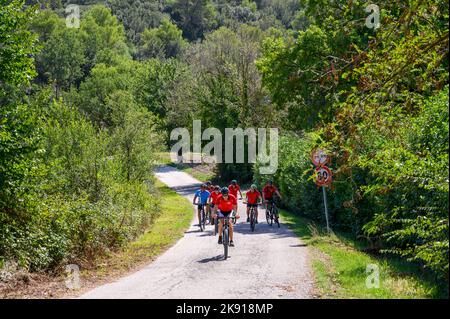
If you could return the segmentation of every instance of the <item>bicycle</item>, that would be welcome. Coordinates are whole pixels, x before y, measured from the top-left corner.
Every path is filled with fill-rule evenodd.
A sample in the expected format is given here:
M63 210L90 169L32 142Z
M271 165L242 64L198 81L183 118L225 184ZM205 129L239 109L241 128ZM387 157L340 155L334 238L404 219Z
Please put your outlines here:
M206 230L206 226L208 218L208 214L206 214L205 210L205 206L207 205L201 204L197 204L198 207L200 207L200 224L199 222L200 231L202 231Z
M227 260L228 256L229 238L229 223L231 218L229 216L227 217L223 217L222 238L224 249L224 259Z
M270 204L270 208L267 210L266 211L266 218L267 222L270 226L274 226L273 225L274 220L277 224L279 229L280 227L280 226L278 210L274 201L272 200L270 201L266 201L267 206L268 205Z
M257 207L252 206L250 209L250 227L252 232L256 231L255 230L257 217ZM247 204L245 201L243 204Z
M234 210L232 213L231 221L232 220L233 225L236 225L237 222L236 213Z
M214 235L215 237L218 233L218 227L219 223L218 219L219 219L216 215L216 218L214 220Z

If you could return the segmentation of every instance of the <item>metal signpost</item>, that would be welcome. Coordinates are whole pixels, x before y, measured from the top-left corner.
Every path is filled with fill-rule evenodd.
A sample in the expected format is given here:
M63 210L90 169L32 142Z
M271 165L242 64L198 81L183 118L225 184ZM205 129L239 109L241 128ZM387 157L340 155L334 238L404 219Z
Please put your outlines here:
M330 185L332 181L332 173L330 169L326 165L330 159L328 155L322 150L318 149L313 151L311 158L313 163L316 167L316 186L322 187L324 204L327 231L329 234L331 230L329 226L328 209L327 204L327 200L326 187Z

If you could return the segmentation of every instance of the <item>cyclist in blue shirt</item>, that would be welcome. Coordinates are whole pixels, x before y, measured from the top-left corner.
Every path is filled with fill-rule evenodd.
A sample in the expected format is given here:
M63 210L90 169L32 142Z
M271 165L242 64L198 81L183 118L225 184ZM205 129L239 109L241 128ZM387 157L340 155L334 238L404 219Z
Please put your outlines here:
M207 205L209 197L210 197L211 193L207 190L207 186L204 184L202 184L199 190L196 191L193 201L193 204L198 206L198 218L199 224L196 226L200 225L201 221L201 209L202 207ZM199 199L199 202L196 202L197 198Z

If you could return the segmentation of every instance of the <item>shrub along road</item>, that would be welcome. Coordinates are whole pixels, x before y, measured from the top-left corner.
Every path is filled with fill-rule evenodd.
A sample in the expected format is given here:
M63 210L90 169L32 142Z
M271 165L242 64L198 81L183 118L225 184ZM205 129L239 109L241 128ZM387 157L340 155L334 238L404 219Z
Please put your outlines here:
M208 226L207 232L200 232L195 218L185 236L174 246L145 268L129 276L112 283L101 286L85 294L80 298L200 298L213 299L226 297L231 298L259 298L263 299L282 298L313 298L314 281L308 260L308 249L293 232L283 225L280 229L266 225L264 214L261 209L256 231L252 233L248 224L241 218L235 228L235 239L236 247L230 249L230 256L228 260L223 260L223 247L217 244L217 237L212 236L212 226ZM194 191L200 182L189 175L167 166L159 168L156 174L157 178L180 194L192 200ZM245 217L244 205L240 201L239 208L240 215Z

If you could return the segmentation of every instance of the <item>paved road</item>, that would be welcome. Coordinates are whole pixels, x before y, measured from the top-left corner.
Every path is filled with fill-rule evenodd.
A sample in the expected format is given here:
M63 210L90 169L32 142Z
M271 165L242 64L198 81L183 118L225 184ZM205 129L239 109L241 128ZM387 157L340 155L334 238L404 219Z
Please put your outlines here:
M217 299L228 298L232 299L253 298L269 299L278 298L312 298L313 282L308 262L308 250L292 232L283 226L279 229L268 226L264 220L264 215L261 209L256 232L252 233L248 224L242 218L235 227L235 247L230 249L230 257L226 261L222 258L223 246L217 244L217 238L212 235L212 226L209 226L206 232L200 233L198 227L192 225L183 238L156 260L138 272L112 283L101 286L85 294L80 298L113 298L128 299L132 298L173 299L184 298ZM192 193L200 183L187 174L170 167L161 167L156 174L157 178L182 195L192 200ZM241 202L238 209L245 215L243 206Z

